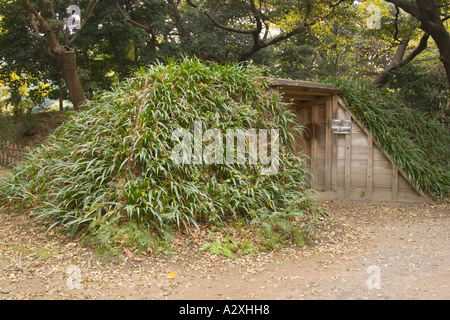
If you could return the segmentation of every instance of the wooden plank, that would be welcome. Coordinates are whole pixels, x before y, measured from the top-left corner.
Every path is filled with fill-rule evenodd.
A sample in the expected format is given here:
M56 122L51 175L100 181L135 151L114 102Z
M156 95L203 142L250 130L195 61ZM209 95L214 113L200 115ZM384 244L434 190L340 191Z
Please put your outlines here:
M392 170L390 170L389 174L377 174L374 170L373 181L373 189L378 188L383 188L391 190L392 188L392 184L391 180L392 174ZM388 197L389 200L392 197Z
M311 179L311 185L312 189L316 189L317 185L317 178L318 180L317 173L317 165L318 139L317 135L316 134L311 141L311 169L313 176ZM318 122L318 106L313 106L311 112L311 121L313 124Z
M374 175L379 174L390 174L392 170L392 166L390 162L385 159L383 160L375 160L375 155L374 158L373 163L374 171Z
M336 86L332 84L320 83L306 81L287 79L282 79L268 78L268 79L272 86L279 87L279 86L298 87L306 89L319 89L327 91L336 92L338 92L340 89ZM327 93L330 94L330 92Z
M389 186L388 188L374 187L372 196L372 200L380 201L379 200L385 201L388 199L390 199L392 193L391 192L391 187Z
M399 178L398 185L399 191L403 189L408 189L410 185L408 181L407 180L400 176Z
M368 140L367 157L367 196L368 198L372 198L373 184L373 141L369 136L368 138L369 142Z
M344 160L345 158L345 150L346 152L345 143L345 136L348 136L346 135L342 135L338 137L337 155L337 160ZM340 144L345 144L341 146ZM339 170L339 165L338 168Z
M367 184L366 179L367 175L365 174L361 174L352 172L351 176L350 176L352 188L359 188L365 191L366 191L366 188Z
M351 140L352 134L349 134L345 135L345 148L344 169L344 176L345 174L344 180L345 198L348 199L350 194L351 186L351 178L350 180L351 172ZM349 112L346 112L346 116L345 119L347 120L351 120L351 116Z
M308 119L308 109L306 108L300 108L302 109L297 109L299 110L298 112L300 117L301 123L301 125L305 126L306 124L310 123L310 119Z
M312 95L304 94L293 92L284 92L282 93L283 97L283 100L287 102L293 103L297 103L301 104L301 103L309 101L313 101L321 97L317 95Z
M353 158L352 157L351 162L352 173L361 174L367 175L367 163L366 159L362 160L353 160Z
M337 160L337 149L335 144L334 142L332 147L331 164L331 189L335 191L337 190L337 168L338 163ZM333 140L337 139L336 134L334 138L333 136Z
M332 118L332 97L329 97L326 104L325 123L326 123L325 130L326 130L325 135L325 144L326 148L325 163L325 191L331 190L331 186L332 178L331 180L332 166L332 134L331 130Z
M368 137L365 133L361 132L352 132L352 143L353 147L361 147L361 150L365 153L367 149L368 143Z
M309 108L313 106L323 105L327 103L326 102L328 98L327 97L323 97L318 99L306 102L300 103L298 105L299 108Z
M318 121L321 122L325 123L326 121L326 105L320 105L318 109Z
M390 165L391 164L387 159L381 150L375 145L374 150L374 161L384 161Z
M321 160L319 159L317 160L316 161L316 169L317 167L315 174L316 183L316 187L314 189L318 191L324 191L325 179L325 174L324 170L325 160Z
M398 189L399 191L398 184L399 177L398 172L399 174L398 166L394 165L393 167L392 182L392 200L397 200L398 198Z
M421 197L419 194L411 189L407 193L399 192L398 200L405 201L423 202L425 198L426 197Z
M304 126L310 121L308 118L308 109L306 108L302 109L301 108L300 114L302 115L300 115L302 123L303 127ZM305 153L307 153L307 139L303 138L305 137L300 137L301 141L302 151ZM304 136L305 132L301 135Z
M282 86L281 91L295 94L317 96L317 98L321 96L329 96L334 93L333 91L311 88L296 87Z
M338 138L342 138L341 135L333 134L332 135L331 158L331 189L335 191L338 189L337 180L337 172L338 160L337 162L338 157L337 154ZM331 100L332 105L331 108L332 110L331 119L337 118L336 117L338 110L338 106L337 95L332 95ZM330 130L331 132L331 128L330 126Z

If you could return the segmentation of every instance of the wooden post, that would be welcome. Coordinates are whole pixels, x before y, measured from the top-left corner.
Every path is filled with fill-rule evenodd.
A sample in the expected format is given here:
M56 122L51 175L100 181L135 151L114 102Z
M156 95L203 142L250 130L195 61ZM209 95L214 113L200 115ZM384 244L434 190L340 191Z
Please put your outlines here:
M398 198L398 177L399 177L398 172L399 174L398 166L394 165L393 166L392 185L392 200L397 200Z
M368 140L367 159L367 184L366 189L368 198L370 199L372 198L373 190L373 142L372 138L368 136Z
M302 108L301 111L301 118L302 123L300 123L304 126L306 126L308 122L307 115L307 108ZM302 152L306 153L307 147L307 142L305 138L300 137L300 141L302 141Z
M349 198L351 189L351 137L352 133L350 129L350 134L345 135L345 153L344 168L344 172L345 198ZM349 112L347 110L346 112L346 120L351 120L351 116Z
M338 139L338 135L332 134L331 160L331 188L334 192L338 190L337 179L337 170L338 160L337 153ZM336 116L338 107L338 104L337 95L333 95L332 98L332 119L337 117Z
M311 171L313 175L312 179L311 180L311 188L313 189L317 189L317 164L318 142L317 132L314 132L315 131L314 126L317 126L318 122L318 107L319 106L315 105L311 107L311 121L313 125L313 134L314 133L311 140Z
M326 115L325 122L326 128L325 126L326 131L325 155L325 191L331 190L331 186L332 178L331 180L332 166L332 134L331 130L332 120L332 114L333 100L331 95L327 100L326 105Z

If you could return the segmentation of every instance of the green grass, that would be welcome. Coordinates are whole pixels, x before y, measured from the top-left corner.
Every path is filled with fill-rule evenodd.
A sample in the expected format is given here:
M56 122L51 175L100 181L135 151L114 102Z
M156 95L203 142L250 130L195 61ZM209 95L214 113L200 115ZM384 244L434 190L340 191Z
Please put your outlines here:
M308 188L308 170L301 165L293 151L293 134L287 129L289 124L301 132L294 116L278 94L268 92L268 84L261 75L259 69L251 65L245 68L235 64L223 65L201 63L195 59L186 59L180 62L176 61L137 70L134 76L95 98L85 111L75 113L47 139L42 146L33 150L27 159L15 168L10 177L1 183L2 196L17 203L31 203L34 218L48 225L48 230L55 228L72 235L84 234L100 246L109 246L124 241L137 244L142 250L171 240L178 231L188 231L203 225L219 225L243 219L249 224L258 226L267 232L282 233L280 239L295 235L296 218L313 215L317 213ZM171 153L175 145L170 136L176 129L184 128L192 132L195 121L201 121L205 129L218 129L225 133L229 129L279 129L279 158L280 164L278 172L272 175L260 175L263 165L213 164L186 165L173 163Z

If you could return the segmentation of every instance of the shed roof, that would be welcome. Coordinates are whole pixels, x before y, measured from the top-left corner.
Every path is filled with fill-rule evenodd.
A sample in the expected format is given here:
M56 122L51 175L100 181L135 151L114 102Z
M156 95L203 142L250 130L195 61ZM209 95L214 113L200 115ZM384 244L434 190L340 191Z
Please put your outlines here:
M285 79L280 79L268 78L273 87L278 88L283 94L284 98L290 100L294 100L294 102L300 103L318 99L327 96L335 94L341 90L338 87L332 84L320 83L305 81Z

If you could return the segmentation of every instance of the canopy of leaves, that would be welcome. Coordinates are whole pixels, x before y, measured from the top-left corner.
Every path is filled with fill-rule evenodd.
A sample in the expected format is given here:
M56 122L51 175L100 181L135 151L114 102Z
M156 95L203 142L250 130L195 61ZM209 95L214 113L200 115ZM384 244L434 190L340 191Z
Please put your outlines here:
M186 229L205 223L219 223L223 221L242 219L266 226L275 220L286 232L293 217L307 215L314 211L308 188L308 173L298 155L293 154L293 136L287 127L300 130L292 114L279 95L268 91L268 85L254 66L204 64L195 59L187 59L179 63L170 60L167 66L160 65L139 69L135 76L114 87L112 91L103 93L91 102L89 110L76 113L49 138L45 144L34 150L26 160L13 170L13 177L2 186L10 199L33 202L35 216L48 224L50 228L56 227L72 233L82 230L93 232L90 228L100 220L109 223L132 222L166 236L173 230ZM193 133L195 121L200 121L204 129L218 129L224 134L230 129L279 129L279 170L273 175L261 175L262 164L177 164L170 157L176 142L172 140L172 133L181 127ZM224 141L224 148L230 148Z

